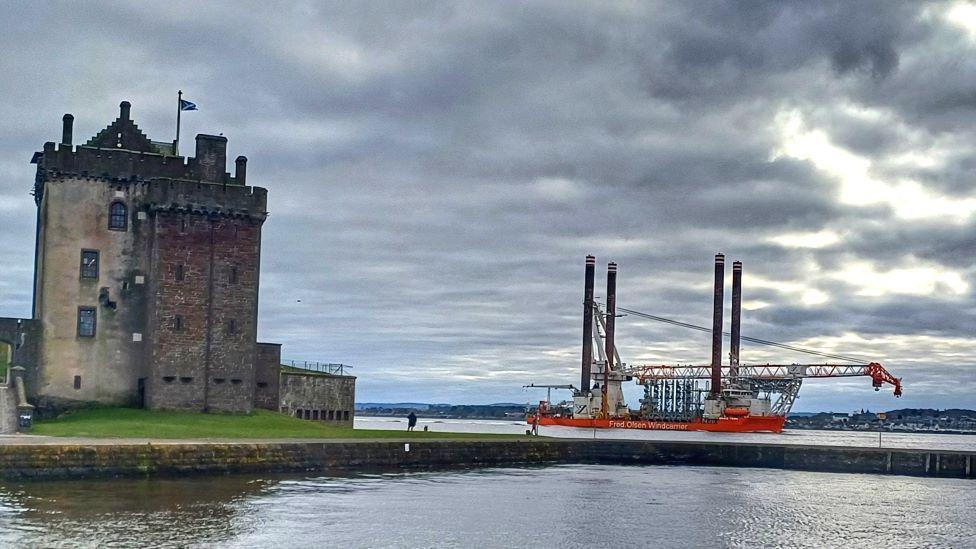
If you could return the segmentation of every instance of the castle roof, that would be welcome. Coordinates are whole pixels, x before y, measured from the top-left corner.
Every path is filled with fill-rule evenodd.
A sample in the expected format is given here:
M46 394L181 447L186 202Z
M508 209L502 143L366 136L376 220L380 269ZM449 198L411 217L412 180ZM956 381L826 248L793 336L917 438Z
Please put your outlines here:
M116 149L172 155L174 154L174 148L172 144L151 141L130 118L130 110L131 106L128 101L123 101L120 106L120 116L85 143L86 146L104 149Z

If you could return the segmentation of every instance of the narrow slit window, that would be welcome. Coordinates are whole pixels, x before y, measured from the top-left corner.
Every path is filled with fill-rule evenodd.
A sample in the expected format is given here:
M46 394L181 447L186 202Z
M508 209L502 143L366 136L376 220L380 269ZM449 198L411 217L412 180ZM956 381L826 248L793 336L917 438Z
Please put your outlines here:
M116 201L111 204L109 210L109 221L108 228L112 230L126 230L127 226L127 208L124 203Z
M237 266L231 266L229 274L229 283L234 284L238 284L238 270Z
M97 279L99 274L99 252L95 250L82 250L81 255L81 278L88 279Z
M79 375L75 375L73 381L73 388L76 390L80 390L81 386L81 376Z
M183 320L182 316L178 315L177 314L174 318L173 323L173 327L175 331L179 331L183 329Z
M233 334L237 333L237 324L235 319L229 319L227 325L227 333L229 334Z
M184 270L185 272L184 265L180 264L176 266L175 273L175 279L178 281L183 281L185 275Z
M193 381L193 377L180 377L180 382L184 384L188 384L192 382Z
M89 338L96 336L96 309L93 307L79 307L78 311L77 328L77 336Z

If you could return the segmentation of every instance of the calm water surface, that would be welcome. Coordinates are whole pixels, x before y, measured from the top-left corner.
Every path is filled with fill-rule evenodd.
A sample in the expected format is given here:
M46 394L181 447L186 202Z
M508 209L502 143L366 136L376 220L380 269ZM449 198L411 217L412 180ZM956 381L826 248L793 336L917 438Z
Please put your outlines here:
M878 447L878 432L799 430L787 430L780 434L764 433L719 433L663 431L648 431L628 429L615 429L597 430L555 426L540 428L540 435L556 437L652 440L719 441L780 444L852 446L863 447ZM907 448L976 451L976 435L954 435L931 433L886 433L882 433L882 445L887 448ZM421 430L425 425L431 430L444 432L524 434L528 427L524 421L510 420L442 420L421 418L417 421ZM384 417L356 417L354 426L359 429L406 429L406 418Z
M530 469L497 469L340 477L215 477L178 479L0 483L0 547L658 547L976 547L976 482L961 480L702 467L569 465Z

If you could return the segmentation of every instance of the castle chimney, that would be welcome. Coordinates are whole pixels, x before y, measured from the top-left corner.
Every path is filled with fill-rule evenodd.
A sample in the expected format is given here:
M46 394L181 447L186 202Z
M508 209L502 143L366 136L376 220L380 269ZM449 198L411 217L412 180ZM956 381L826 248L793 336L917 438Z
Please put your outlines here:
M63 119L63 128L61 144L70 146L72 145L73 119L73 115L69 114L64 114Z
M203 181L225 183L227 137L202 134L197 134L196 139L195 163L199 176Z
M235 163L235 179L237 184L242 185L246 185L246 171L247 157L241 155L236 158Z
M591 374L591 369L593 358L593 309L595 266L595 257L587 254L585 265L584 298L583 330L582 362L580 387L582 392L588 392L590 388Z
M740 328L741 306L741 287L742 265L741 261L734 261L733 265L731 317L730 367L730 376L735 378L738 374L740 357Z
M722 331L723 323L724 291L724 254L718 253L715 257L714 282L713 318L712 333L712 348L710 390L711 396L718 396L721 392Z
M131 104L127 101L122 101L120 104L120 119L124 121L130 120L130 114Z

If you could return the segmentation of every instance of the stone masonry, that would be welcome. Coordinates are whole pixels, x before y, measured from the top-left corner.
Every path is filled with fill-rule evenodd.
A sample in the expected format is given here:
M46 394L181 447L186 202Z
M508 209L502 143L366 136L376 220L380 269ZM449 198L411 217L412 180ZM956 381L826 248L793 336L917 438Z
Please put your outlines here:
M284 400L280 395L280 345L256 343L262 226L267 216L267 190L246 185L246 157L236 158L234 176L226 171L227 140L224 136L196 135L194 157L177 155L178 143L151 141L131 119L131 104L122 101L118 118L82 145L73 145L73 116L64 115L61 143L48 142L31 159L37 167L34 189L37 212L34 303L31 319L0 319L0 344L12 346L14 362L27 368L24 376L28 397L41 417L93 403L196 411L249 412L254 405L275 410ZM315 381L304 394L310 403L328 404L335 421L351 422L354 394L340 394ZM354 390L354 383L342 381L344 390Z

